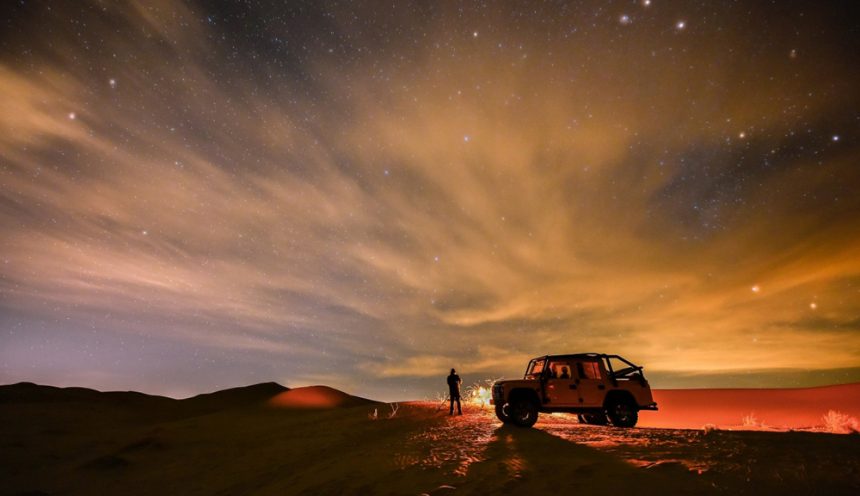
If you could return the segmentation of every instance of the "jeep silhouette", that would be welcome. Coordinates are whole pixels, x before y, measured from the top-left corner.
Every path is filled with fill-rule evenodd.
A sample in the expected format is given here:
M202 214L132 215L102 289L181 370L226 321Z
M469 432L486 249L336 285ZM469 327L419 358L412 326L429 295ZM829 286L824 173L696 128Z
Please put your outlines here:
M637 423L639 410L658 410L641 367L617 355L584 353L565 355L548 355L530 360L523 379L498 381L493 385L491 402L495 407L496 414L502 422L530 428L537 421L539 412L550 413L557 412L576 413L581 423L605 425L608 421L619 427L633 427Z

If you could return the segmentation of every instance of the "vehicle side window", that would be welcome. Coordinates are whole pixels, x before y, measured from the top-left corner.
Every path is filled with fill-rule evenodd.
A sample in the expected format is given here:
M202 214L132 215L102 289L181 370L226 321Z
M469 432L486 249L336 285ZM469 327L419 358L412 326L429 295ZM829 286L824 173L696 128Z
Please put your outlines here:
M571 379L571 373L569 364L565 362L551 362L548 368L549 369L548 374L549 378L567 379Z
M577 362L577 371L581 379L601 379L599 364L598 362L593 362L590 361L586 362Z

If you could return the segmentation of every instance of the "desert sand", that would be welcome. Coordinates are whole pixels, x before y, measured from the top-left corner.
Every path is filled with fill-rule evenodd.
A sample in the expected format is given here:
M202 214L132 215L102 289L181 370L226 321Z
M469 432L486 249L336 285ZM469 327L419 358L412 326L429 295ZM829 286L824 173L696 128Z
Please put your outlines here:
M658 414L642 413L640 426L675 428L701 428L708 424L724 428L762 428L806 430L822 427L822 417L831 411L842 413L854 419L860 419L860 384L846 384L811 388L759 389L694 389L654 390L653 395L660 409Z
M547 491L653 494L856 494L860 487L860 436L807 432L774 432L645 428L625 429L580 425L572 415L544 415L533 430L502 426L489 409L467 404L464 416L447 416L447 409L430 402L412 402L396 405L377 403L322 386L290 389L270 382L181 400L131 393L104 393L78 388L61 389L27 384L0 387L0 494L20 495L163 494L536 494ZM642 420L662 414L647 412Z

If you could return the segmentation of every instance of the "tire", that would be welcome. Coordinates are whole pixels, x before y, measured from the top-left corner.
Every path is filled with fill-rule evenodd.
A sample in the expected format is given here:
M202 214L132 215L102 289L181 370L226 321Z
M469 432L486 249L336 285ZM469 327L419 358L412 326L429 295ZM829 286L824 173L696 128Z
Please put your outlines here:
M510 409L510 405L506 403L503 405L495 405L495 411L496 415L503 423L507 424L513 422L508 410Z
M617 427L630 428L635 426L638 421L638 407L628 399L622 398L617 398L610 401L607 407L607 415L612 424Z
M510 404L509 409L510 417L513 424L517 426L527 428L531 427L536 423L538 416L538 407L534 402L527 399L519 399Z

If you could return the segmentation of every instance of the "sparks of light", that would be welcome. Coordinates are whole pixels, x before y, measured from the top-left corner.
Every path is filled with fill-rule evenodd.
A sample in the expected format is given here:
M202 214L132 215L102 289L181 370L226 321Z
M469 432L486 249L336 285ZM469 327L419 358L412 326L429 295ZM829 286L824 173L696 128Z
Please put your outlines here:
M485 379L487 380L477 382L465 389L465 397L466 403L483 408L490 406L492 395L492 386L498 379Z

